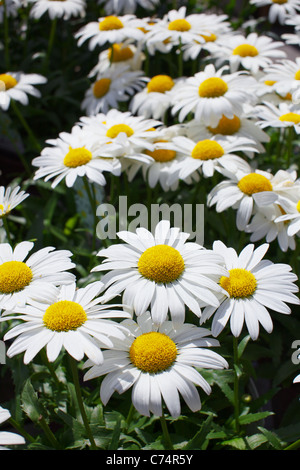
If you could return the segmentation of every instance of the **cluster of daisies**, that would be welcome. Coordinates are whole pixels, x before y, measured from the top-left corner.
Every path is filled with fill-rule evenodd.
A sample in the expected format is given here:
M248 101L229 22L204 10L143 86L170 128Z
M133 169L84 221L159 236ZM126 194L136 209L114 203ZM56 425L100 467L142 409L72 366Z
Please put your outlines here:
M164 191L176 190L181 182L193 184L203 178L211 178L217 171L225 180L215 186L208 196L208 206L216 205L217 213L231 207L237 210L237 228L251 234L251 242L265 238L268 243L277 239L281 250L295 249L300 226L297 205L300 199L299 184L295 168L277 171L275 175L259 169L259 156L265 152L265 145L271 140L267 130L278 131L278 139L292 142L300 130L300 106L298 98L300 87L300 59L288 59L283 47L285 43L253 32L247 35L232 30L226 16L206 13L188 15L184 6L177 11L171 10L161 19L138 18L133 14L105 16L81 28L75 35L79 48L87 43L90 50L100 49L99 58L89 74L92 82L82 102L82 109L85 113L74 126L70 133L62 132L57 139L51 139L38 157L34 158L32 164L37 168L34 179L52 180L53 188L64 178L68 187L73 186L77 176L87 176L90 181L105 186L107 172L117 176L125 172L130 182L139 172L151 188L159 184ZM182 55L182 61L197 60L201 56L201 70L189 77L160 74L148 77L143 70L148 57L158 51L165 54L174 51ZM122 103L129 108L125 111L118 110Z
M282 252L295 248L300 231L300 188L296 169L288 168L274 173L259 169L259 159L270 139L267 129L276 130L281 139L293 139L300 131L300 61L286 58L283 41L275 41L269 36L233 31L226 16L209 13L188 14L185 7L170 11L162 18L155 17L139 18L134 14L137 6L150 9L158 5L156 0L116 1L105 2L106 16L85 25L75 33L78 49L99 50L98 60L89 73L91 84L81 103L82 114L69 132L62 132L54 139L49 139L39 155L33 159L34 179L50 181L53 188L64 181L67 187L73 187L78 177L105 188L108 174L120 177L124 172L130 182L140 174L151 188L160 185L164 192L177 190L180 182L191 185L219 174L223 179L207 196L208 205L221 212L231 207L236 210L236 228L251 234L251 242L239 254L218 239L210 250L188 240L190 234L182 232L165 220L159 222L153 233L143 228L118 233L121 241L99 251L100 264L93 268L93 273L100 273L100 280L78 288L70 251L47 247L34 251L34 243L23 241L13 248L7 243L0 243L0 322L10 326L3 339L10 343L7 353L9 357L24 353L24 362L28 365L44 347L50 362L56 360L64 350L79 362L87 356L85 380L102 377L100 393L102 402L106 405L114 392L123 393L132 388L132 403L142 415L163 415L163 403L174 418L181 414L180 395L192 412L201 409L201 401L197 386L209 395L211 387L198 370L228 368L228 362L211 348L219 346L218 336L227 326L236 338L246 328L253 341L259 337L260 326L270 334L273 326L270 310L283 314L291 314L289 303L299 305L297 278L288 264L277 264L265 258L270 242L277 239ZM37 19L47 13L51 20L85 16L86 3L82 0L5 0L5 15L14 15L21 8L30 6L30 17ZM12 101L28 104L28 94L38 98L41 92L34 86L47 82L42 75L6 71L0 75L0 107L7 112ZM155 53L174 54L183 62L193 61L200 66L192 76L150 75L146 65ZM17 188L0 188L0 222L29 195ZM300 0L270 2L270 22L276 17L290 25L300 7ZM195 323L186 323L187 310L195 315ZM255 248L253 243L264 238L267 242ZM300 35L295 21L295 36ZM207 321L211 326L211 330L203 326ZM290 43L296 38L285 38Z
M8 330L4 336L4 341L12 341L6 354L11 357L24 352L24 363L28 364L44 347L50 362L55 361L63 350L79 361L87 357L85 380L105 376L101 384L100 395L103 403L107 404L114 392L123 393L132 387L132 403L142 415L162 415L163 401L173 418L181 414L180 394L191 411L201 409L201 400L196 387L201 387L208 395L212 389L198 370L205 368L220 369L229 367L227 361L210 347L220 346L216 338L228 323L234 336L239 336L245 325L252 339L258 339L260 325L270 334L273 326L269 309L284 314L292 313L288 303L299 304L297 278L289 265L277 264L263 258L269 248L267 243L255 249L252 244L246 246L239 255L218 240L210 251L196 243L187 241L190 236L164 220L157 224L154 233L139 227L136 232L124 231L118 234L122 242L101 250L97 255L103 259L92 271L105 273L99 280L78 289L75 277L70 271L74 268L69 251L45 247L30 254L34 247L33 242L20 242L14 249L7 243L0 244L0 306L2 310L0 321L8 324ZM185 322L187 309L194 314L199 324ZM200 325L212 317L212 330Z

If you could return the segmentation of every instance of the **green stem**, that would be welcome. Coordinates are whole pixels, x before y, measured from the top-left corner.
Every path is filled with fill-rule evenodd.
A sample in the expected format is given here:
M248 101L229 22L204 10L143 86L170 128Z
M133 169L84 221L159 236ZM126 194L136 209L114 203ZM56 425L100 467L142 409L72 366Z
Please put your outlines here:
M163 433L164 440L165 442L165 446L166 450L173 450L173 446L170 437L166 421L164 414L162 414L162 415L160 418L161 425Z
M233 343L234 365L234 377L234 406L235 428L236 432L238 435L240 430L239 415L239 379L236 367L238 367L239 362L238 353L238 342L237 338L233 336Z
M283 449L285 450L296 450L300 448L300 439L296 441L288 446Z
M55 436L49 427L44 417L41 415L38 420L39 424L43 430L47 438L53 447L58 450L59 449L61 449L61 447Z
M6 216L5 216L2 218L4 227L8 241L8 242L12 247L12 239L10 233Z
M132 403L131 404L130 408L128 414L128 415L126 419L126 423L128 427L132 419L135 409Z
M292 126L287 129L287 167L289 168L291 164L293 155L293 144L294 134L294 130L293 126Z
M42 360L48 369L58 389L60 388L61 384L56 374L55 370L53 366L49 361L46 353L44 349L40 351L40 352Z
M25 431L21 425L14 420L14 418L10 417L8 420L9 423L25 438L25 440L32 443L35 442L35 438Z
M27 122L24 118L17 105L15 101L13 100L11 100L11 104L14 111L22 125L26 131L33 144L39 152L42 150L41 146L38 141Z
M92 248L93 252L95 250L96 240L96 230L97 220L96 213L97 209L94 194L93 188L90 188L89 182L86 176L83 176L83 180L84 184L89 200L94 221L93 228Z
M57 25L57 18L55 18L52 20L49 38L48 42L48 46L47 53L45 59L44 70L44 74L47 74L48 70L49 63L51 54L53 47L55 38Z
M6 1L7 0L3 0L4 17L3 20L4 44L5 62L6 70L8 71L10 67L10 63L9 44L9 28L7 12Z
M83 422L86 429L87 435L90 441L91 447L94 450L98 449L97 448L86 414L82 397L79 379L78 372L78 367L77 363L73 357L69 355L69 357L75 389L77 400L79 408Z
M179 47L178 64L178 76L179 78L183 76L183 59L182 42L180 37L179 40Z

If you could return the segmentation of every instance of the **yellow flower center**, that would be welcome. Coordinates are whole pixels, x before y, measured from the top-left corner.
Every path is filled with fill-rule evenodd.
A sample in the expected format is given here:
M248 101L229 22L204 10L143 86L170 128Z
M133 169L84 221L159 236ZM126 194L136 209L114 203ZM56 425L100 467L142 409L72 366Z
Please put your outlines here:
M300 70L298 70L295 74L294 79L296 80L300 80Z
M87 164L92 158L92 154L90 151L83 147L74 148L74 149L70 147L69 151L65 156L63 161L64 165L68 167L73 168Z
M281 95L279 95L281 99L286 100L292 100L292 96L291 93L288 92L287 94L283 96Z
M168 29L173 31L177 31L184 32L188 31L191 29L191 25L187 20L183 19L177 19L175 20L170 22L168 26Z
M112 48L110 48L108 52L108 56L109 60L113 62L113 63L118 62L126 61L131 59L132 58L134 54L131 48L129 47L122 47L122 44L114 44L113 43Z
M133 129L129 126L125 124L116 124L108 129L106 135L106 136L110 138L116 138L121 132L126 133L127 136L129 137L133 135L134 133Z
M211 133L215 134L228 135L232 135L239 131L241 125L241 121L239 117L235 115L232 119L230 119L223 115L218 124L215 128L213 128L209 126L208 129Z
M0 81L4 83L5 87L5 90L8 90L16 86L18 82L17 81L14 77L9 74L0 74Z
M118 17L111 15L112 16L108 16L99 23L99 27L100 31L105 31L122 29L124 26L122 22Z
M63 300L65 301L59 301L49 306L46 310L43 317L43 320L45 327L53 331L60 332L64 331L65 332L79 328L87 319L86 313L81 305L75 302L71 301Z
M254 292L256 288L257 284L256 278L250 271L243 269L236 268L229 270L229 277L223 276L221 277L220 282L221 287L227 291L230 297L237 298L241 298L250 297Z
M164 93L172 89L174 85L174 82L170 76L166 75L156 75L148 82L147 87L147 91L149 92L153 92Z
M264 81L264 84L268 86L271 86L275 84L277 82L274 80L268 80Z
M272 191L272 185L270 181L265 176L255 173L251 173L241 178L242 179L238 182L238 186L240 190L244 193L248 195L251 195L255 193L266 191Z
M6 210L3 204L0 204L0 218L4 217L6 215L10 212L10 207L12 206L8 205L6 208Z
M214 33L211 33L208 35L201 34L200 36L207 42L212 42L216 41L217 37Z
M223 148L219 143L212 140L207 139L198 142L193 149L191 154L192 158L206 161L207 160L216 159L222 157L225 153Z
M242 44L238 46L232 51L233 56L234 55L238 55L242 57L254 57L258 55L259 53L256 47L252 45L248 44Z
M140 257L138 263L138 270L141 275L148 279L157 283L169 283L179 278L185 268L184 261L178 250L170 246L161 244L149 248L145 250Z
M103 78L96 81L93 86L93 93L96 98L99 99L106 95L110 89L111 79L107 78Z
M288 2L288 0L272 0L273 3L282 4L284 4Z
M0 92L7 90L6 89L6 87L4 81L0 80Z
M207 98L213 98L222 96L227 92L228 88L228 86L226 82L222 79L218 77L210 77L202 82L199 87L198 92L200 97Z
M296 206L297 211L300 212L300 200L299 200Z
M156 149L153 151L146 150L146 154L152 157L155 161L160 162L165 162L172 161L176 156L176 151L168 149ZM159 141L157 142L167 142L163 140Z
M177 356L177 348L173 340L168 336L159 332L151 332L149 333L145 333L137 337L132 344L129 352L130 360L136 367L144 372L155 373L163 371L169 368L174 362Z
M299 124L300 122L300 114L292 112L289 112L279 117L279 120L283 122L290 122L294 124Z
M282 215L286 215L287 214L285 210L283 209L281 205L278 205L278 207ZM287 225L285 226L289 225L289 221L288 220L284 220L286 221L283 221L284 225Z
M0 292L3 294L8 294L20 291L21 290L30 284L33 274L31 270L25 263L18 261L8 261L0 265Z

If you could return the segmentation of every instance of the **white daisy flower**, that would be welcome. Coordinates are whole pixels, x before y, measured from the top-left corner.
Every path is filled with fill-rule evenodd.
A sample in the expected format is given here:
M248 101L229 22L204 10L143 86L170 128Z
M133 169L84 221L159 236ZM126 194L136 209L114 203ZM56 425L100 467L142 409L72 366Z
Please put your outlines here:
M24 363L27 364L32 361L38 352L45 347L48 359L51 363L56 360L63 348L78 361L82 360L85 354L94 364L101 364L103 360L102 347L113 347L112 338L115 337L122 341L125 337L122 328L118 323L113 321L112 318L130 318L130 314L122 310L120 305L116 311L116 305L98 305L103 300L99 296L103 286L102 282L94 282L83 288L76 288L76 282L57 288L45 302L29 301L27 306L4 311L1 318L2 321L14 319L23 321L8 331L4 336L4 341L15 339L7 351L7 356L11 357L24 352Z
M244 104L251 99L249 88L254 84L253 79L245 74L245 72L225 73L228 69L226 65L217 71L213 64L208 64L202 72L199 72L183 81L178 86L174 95L172 114L174 115L179 112L178 118L181 123L189 113L193 113L194 119L205 122L211 126L216 126L223 115L231 119L236 115L241 114Z
M152 318L154 322L159 324L165 321L169 310L173 321L177 323L185 320L185 305L197 316L201 316L201 306L208 305L218 305L217 293L220 287L215 283L215 279L223 268L219 266L220 258L214 256L211 251L205 249L197 243L185 243L190 234L181 232L179 228L170 228L170 222L163 220L155 226L154 236L150 231L143 228L136 228L136 234L125 230L117 234L126 244L115 244L110 247L99 252L98 256L107 258L100 265L95 267L92 271L110 271L101 278L106 287L105 298L113 298L123 292L123 303L133 308L137 315L144 313L151 303Z
M300 31L300 17L297 13L297 15L287 15L286 21L286 25L293 26L296 32Z
M213 338L209 338L210 334L209 330L190 324L184 324L175 329L172 322L165 322L159 327L152 324L150 313L146 312L135 321L126 319L122 324L129 329L125 341L114 341L114 349L104 351L104 365L96 366L89 361L84 366L90 368L84 376L84 381L105 375L101 383L100 396L102 401L105 406L115 391L121 394L133 387L131 396L133 405L141 415L150 416L151 413L157 416L163 416L163 404L165 404L171 416L177 418L181 413L180 394L191 411L195 412L201 409L201 400L196 386L198 386L207 394L211 394L211 387L198 371L197 369L221 369L228 368L228 363L224 358L214 351L207 348L220 345Z
M263 69L271 64L275 58L282 58L286 56L286 53L278 48L284 46L284 43L279 41L275 41L270 37L258 34L254 32L246 36L239 34L227 38L222 47L220 47L213 52L213 57L217 59L216 65L218 66L225 61L229 62L231 72L236 72L240 66L252 73L256 74L259 69Z
M154 119L147 119L143 116L134 116L130 111L122 112L117 109L112 109L105 113L99 113L94 116L84 116L80 118L80 124L88 139L94 138L98 145L102 147L105 144L113 143L118 144L120 134L124 134L124 137L133 148L139 148L153 150L153 145L152 143L158 134L156 127L162 125L162 122Z
M300 44L300 15L298 14L296 15L287 15L285 20L285 24L294 28L294 34L288 33L282 34L281 37L285 42L286 44L291 45L295 45L299 46Z
M232 32L232 28L228 20L228 16L224 14L203 13L201 14L191 15L196 17L197 27L203 33L200 33L200 40L194 40L182 45L183 57L184 60L196 60L202 50L209 52L211 52L220 45L224 44L228 35Z
M34 3L29 13L29 16L35 19L39 19L46 13L48 13L50 19L53 20L56 18L63 18L63 20L67 20L72 17L76 17L80 16L82 18L85 16L86 4L85 0L29 0L29 2Z
M1 431L0 434L0 450L8 450L8 446L21 445L26 443L25 439L20 435L13 433L9 431ZM6 409L0 406L0 424L6 421L11 417L11 413Z
M297 104L299 105L300 103L300 85L292 94L292 103Z
M285 198L280 198L278 201L282 210L282 215L281 215L275 219L275 223L282 222L287 223L287 235L292 237L300 232L300 192L299 190L299 200L296 202L292 200Z
M91 77L101 74L111 67L118 67L122 65L128 66L129 70L134 71L141 70L143 60L145 59L145 55L141 51L141 46L138 47L133 44L127 41L120 44L116 43L111 45L112 46L105 50L100 53L98 58L98 62L91 71L88 76Z
M284 175L273 175L269 172L256 169L256 171L249 166L248 172L245 173L243 170L239 170L234 173L226 173L224 169L223 174L227 176L227 180L221 182L215 186L208 196L208 206L210 207L216 203L216 212L222 212L230 207L237 210L236 219L236 223L238 230L244 231L249 222L254 210L256 201L261 201L259 207L263 204L263 198L266 193L267 201L275 202L272 193L278 194L283 195L291 190L291 176L288 172Z
M155 127L162 124L159 120L147 119L142 116L135 116L129 112L122 112L116 109L110 109L107 114L99 113L97 115L80 118L80 124L86 135L87 141L94 139L97 147L102 153L109 156L119 163L120 168L120 172L127 170L134 167L139 168L139 164L143 163L148 164L154 160L145 152L154 150L154 141L158 134Z
M184 179L193 173L199 171L206 178L212 177L215 171L221 172L225 169L234 173L238 169L246 171L249 167L246 161L235 153L247 151L257 152L257 150L250 140L244 138L226 137L219 135L215 135L208 139L204 139L197 142L184 136L174 137L173 141L178 151L186 157L185 165L183 165L179 174L179 179Z
M4 11L7 11L6 12L6 16L9 17L16 17L18 12L18 10L21 6L20 0L5 0L5 6L3 0L0 4L0 23L3 23L4 17Z
M293 93L300 85L300 57L297 57L293 60L287 59L273 64L267 68L264 72L265 80L274 80L273 88L281 95L284 96L289 93Z
M297 172L292 169L287 170L278 170L271 178L271 184L272 188L268 191L268 190L252 194L256 205L260 207L270 205L275 203L277 204L281 198L287 198L297 202L300 197L300 182L297 178ZM270 173L267 173L266 176L269 177Z
M152 151L146 150L147 154L152 157L153 161L146 165L142 164L142 173L144 178L148 185L153 189L158 183L165 192L177 189L179 181L178 174L182 165L185 165L185 157L179 155L173 141L174 137L180 135L183 131L181 126L177 125L158 128L158 134L153 143L154 147ZM171 185L169 181L173 176L173 181ZM130 179L132 179L133 175L129 175Z
M78 177L82 177L86 175L88 179L101 185L105 185L106 181L103 175L103 171L115 172L115 166L111 160L105 158L104 152L100 153L98 145L92 139L88 142L82 129L78 126L74 126L71 133L62 132L57 139L50 139L45 142L50 145L42 150L40 155L32 160L32 165L39 168L35 171L34 180L42 178L46 181L54 178L51 187L54 188L65 178L67 187L72 187Z
M14 249L7 243L0 244L0 307L8 309L13 308L16 306L23 306L31 299L35 299L46 300L56 287L62 284L67 284L74 281L74 275L67 271L75 267L75 264L71 262L70 258L73 254L67 250L57 250L53 247L46 247L39 250L27 257L34 246L33 242L24 241L17 244Z
M147 79L148 82L146 87L142 90L134 95L130 103L130 110L134 113L150 118L151 116L155 119L164 119L165 114L172 104L173 96L170 92L180 79L174 79L174 81L170 75L160 74Z
M244 112L240 115L235 115L230 119L223 115L215 127L209 126L204 122L200 122L194 119L185 124L186 133L187 137L196 141L214 137L215 135L230 136L252 140L252 146L255 146L258 152L262 153L266 150L263 144L270 141L270 136L259 127L256 123L257 119L253 118L247 113ZM245 150L245 154L251 158L254 156L254 152Z
M134 13L139 6L147 10L153 10L158 3L159 5L159 0L116 0L107 0L109 1L103 0L98 1L99 5L104 4L105 13L109 15L113 14L117 15L121 14L130 14Z
M9 186L6 189L4 186L0 186L0 219L3 217L8 215L13 209L24 201L29 195L29 194L24 191L20 190L20 186L13 187Z
M293 16L297 16L300 9L300 0L250 0L250 4L257 6L258 8L268 6L269 8L268 14L268 18L271 23L275 23L278 20L280 24L285 24L286 20L289 15Z
M23 105L28 105L29 101L28 95L31 95L35 97L39 98L41 95L40 91L36 89L33 85L37 85L46 83L47 79L41 75L37 74L25 74L22 72L9 72L0 74L0 107L5 111L9 108L11 99L19 102Z
M294 34L286 33L287 34L282 34L281 37L285 42L288 45L293 45L300 46L300 31L296 31Z
M201 30L198 23L198 15L187 15L185 5L176 10L170 10L161 20L154 24L154 25L147 35L147 45L166 42L171 42L171 44L176 45L189 43L194 40L205 42L204 38L200 36L200 33L205 34L206 30L203 23L199 25L204 29Z
M278 90L277 81L270 78L274 78L272 74L268 74L268 79L266 79L266 75L264 72L258 79L256 90L257 98L258 96L258 101L257 106L259 106L263 103L268 102L272 103L276 106L283 102L290 104L292 103L292 93ZM253 111L255 115L256 109L254 106Z
M220 277L220 284L224 290L224 295L220 305L217 309L207 308L200 319L201 324L213 315L212 326L212 336L218 336L229 321L232 334L236 337L240 336L244 323L253 341L259 337L259 324L269 333L272 333L273 325L269 309L284 314L290 314L292 309L285 303L300 304L299 298L294 294L299 291L296 284L297 276L291 270L290 265L279 263L277 264L263 258L269 247L268 243L264 244L255 249L253 244L248 244L239 254L232 248L228 248L221 240L213 243L213 251L223 256L225 265L229 272L229 276Z
M296 133L300 135L300 105L296 104L283 102L278 104L277 106L270 102L265 101L262 105L258 105L256 109L256 115L258 119L258 125L263 129L268 127L275 128L279 128L283 129L293 127Z
M169 54L172 50L174 45L172 41L168 39L164 40L158 40L153 32L157 27L157 26L162 20L159 18L149 18L145 20L145 25L141 29L144 33L143 37L140 44L142 44L144 48L150 55L154 55L158 52L164 54Z
M119 108L119 103L128 101L132 95L140 90L144 85L145 79L143 71L133 71L128 68L128 66L120 66L116 68L110 68L97 76L95 81L86 92L83 100L81 104L81 109L85 111L87 115L94 115L100 112L106 113L110 108Z
M294 236L289 235L287 231L289 225L287 221L278 221L279 217L285 213L281 205L277 203L270 205L260 206L254 213L254 215L250 223L245 227L245 232L251 234L250 239L251 243L265 238L267 243L271 243L276 240L282 252L286 252L290 249L295 251L296 243Z
M110 15L112 16L101 17L96 21L91 22L84 26L75 35L75 39L78 39L78 46L80 47L84 42L89 41L88 48L92 50L107 43L113 44L116 43L121 43L129 39L133 42L143 40L144 33L141 29L145 24L144 20L139 19L134 15L128 15L120 16Z

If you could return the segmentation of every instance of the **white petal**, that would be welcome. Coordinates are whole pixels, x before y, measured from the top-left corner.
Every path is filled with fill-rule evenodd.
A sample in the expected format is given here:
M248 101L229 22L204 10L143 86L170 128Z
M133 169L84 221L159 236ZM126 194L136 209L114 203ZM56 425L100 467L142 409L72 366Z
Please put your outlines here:
M212 332L213 336L218 336L220 333L224 328L231 314L233 307L234 300L232 299L225 299L220 306L216 311L213 317L212 326Z
M135 407L140 414L146 416L150 416L149 406L150 402L150 384L151 378L148 373L141 373L138 380L134 384L132 392L132 402Z
M234 304L232 312L230 319L230 324L232 333L236 338L240 335L244 322L244 310L243 301L244 300L240 299L235 301Z
M160 374L156 374L156 378L163 398L171 416L175 418L180 416L181 410L179 394L176 386L176 382L172 380L172 370L170 371L167 370Z

